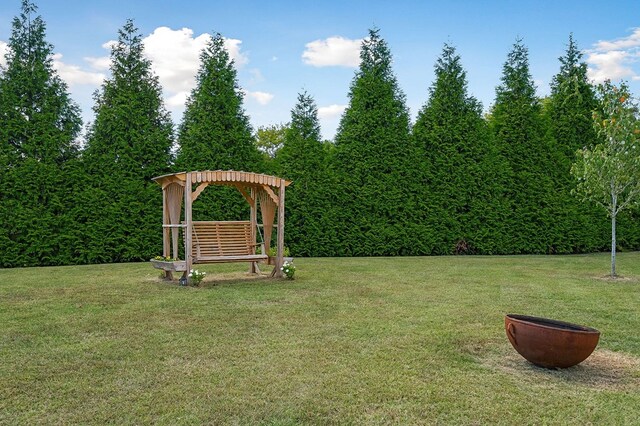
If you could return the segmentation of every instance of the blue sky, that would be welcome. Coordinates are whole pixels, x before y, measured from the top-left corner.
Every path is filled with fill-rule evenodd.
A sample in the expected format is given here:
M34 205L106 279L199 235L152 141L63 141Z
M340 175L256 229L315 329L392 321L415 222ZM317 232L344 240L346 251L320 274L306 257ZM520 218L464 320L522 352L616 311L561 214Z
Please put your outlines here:
M108 42L117 38L117 32L127 18L133 18L145 38L145 45L165 91L166 104L176 123L181 119L184 98L193 84L193 77L198 67L197 53L209 33L219 32L228 39L227 44L238 65L239 83L246 92L245 107L254 127L288 121L298 92L305 90L314 97L320 111L323 136L332 139L342 110L348 102L348 92L356 67L359 42L371 27L378 26L394 57L394 69L414 119L421 106L426 102L433 77L433 66L445 42L456 46L467 71L470 92L488 109L492 104L506 56L516 38L520 36L529 49L531 72L541 96L549 93L549 83L559 67L557 58L564 53L570 31L583 50L593 79L626 79L636 95L640 94L640 1L594 1L590 0L532 1L321 1L188 1L92 0L36 0L47 27L47 39L54 45L59 73L69 84L72 95L82 108L84 121L92 120L92 93L108 73ZM7 47L13 18L20 10L20 0L3 0L0 4L0 52Z

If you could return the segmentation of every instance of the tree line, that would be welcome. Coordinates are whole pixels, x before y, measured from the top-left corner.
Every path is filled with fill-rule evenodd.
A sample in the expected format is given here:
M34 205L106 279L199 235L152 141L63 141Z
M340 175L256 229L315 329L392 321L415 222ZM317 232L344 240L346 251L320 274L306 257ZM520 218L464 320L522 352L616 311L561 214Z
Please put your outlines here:
M286 125L260 129L257 139L246 114L234 64L224 46L223 36L215 34L200 54L200 67L181 122L175 129L163 103L161 86L144 54L142 37L132 21L125 22L111 51L110 76L94 94L94 118L80 143L82 126L79 109L52 65L53 46L46 41L46 25L32 2L23 0L21 12L13 21L6 68L0 69L0 261L1 267L140 261L161 253L162 194L150 178L175 171L231 169L275 174L294 181L287 192L286 243L294 256L368 256L468 254L583 253L608 249L610 235L605 212L574 197L575 179L569 174L578 149L599 144L601 136L594 130L592 114L601 107L578 46L571 36L548 97L539 99L530 74L527 47L518 39L507 56L493 106L486 116L479 101L468 93L466 74L456 48L446 43L434 67L435 78L428 90L428 99L412 124L406 100L394 74L390 48L375 28L362 43L360 63L349 88L349 101L333 142L322 141L316 104L310 93L300 93ZM194 205L194 220L236 220L248 217L246 202L233 188L208 188ZM640 249L640 227L635 209L618 216L619 249Z

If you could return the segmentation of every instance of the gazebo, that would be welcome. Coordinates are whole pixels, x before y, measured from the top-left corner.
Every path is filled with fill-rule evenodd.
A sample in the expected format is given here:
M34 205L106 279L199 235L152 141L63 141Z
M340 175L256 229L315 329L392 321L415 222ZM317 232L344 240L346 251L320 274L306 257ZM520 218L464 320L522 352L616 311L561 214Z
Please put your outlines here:
M275 216L277 210L277 254L275 258L275 267L271 275L281 278L284 252L284 235L285 189L291 182L278 177L241 171L197 171L174 173L153 178L163 189L163 261L151 260L155 267L163 270L166 279L173 279L173 272L183 272L182 276L185 280L194 263L250 262L250 273L260 273L258 262L267 260L270 246ZM250 206L250 221L192 221L192 206L198 197L209 185L222 185L234 187L241 193ZM179 260L179 240L182 235L185 260ZM258 224L258 205L259 206L263 224ZM262 243L257 242L258 235L263 235ZM261 245L260 253L255 249Z

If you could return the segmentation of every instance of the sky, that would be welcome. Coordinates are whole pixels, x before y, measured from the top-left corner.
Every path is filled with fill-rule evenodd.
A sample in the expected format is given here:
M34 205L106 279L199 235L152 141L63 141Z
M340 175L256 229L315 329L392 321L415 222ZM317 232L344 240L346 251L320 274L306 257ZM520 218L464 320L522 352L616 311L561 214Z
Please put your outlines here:
M548 95L550 82L559 69L558 58L564 54L571 32L582 51L593 82L626 80L635 96L640 95L640 1L546 0L533 1L463 0L445 1L417 0L265 1L61 0L35 0L39 13L47 24L47 39L54 47L54 64L59 74L68 84L71 95L80 106L85 123L93 120L93 93L109 73L109 46L127 19L133 19L144 39L145 50L163 87L165 104L176 124L181 120L185 101L194 85L199 63L198 55L211 33L221 33L237 68L239 83L245 94L244 106L254 128L288 122L298 94L304 90L314 98L318 107L323 137L332 140L348 99L349 88L358 66L360 42L374 26L379 28L393 55L393 69L406 99L413 120L426 101L434 76L433 67L445 43L455 45L467 74L469 93L481 101L488 112L493 103L507 55L518 37L529 49L530 70L540 96ZM0 65L4 63L13 18L20 12L21 0L1 0L0 5Z

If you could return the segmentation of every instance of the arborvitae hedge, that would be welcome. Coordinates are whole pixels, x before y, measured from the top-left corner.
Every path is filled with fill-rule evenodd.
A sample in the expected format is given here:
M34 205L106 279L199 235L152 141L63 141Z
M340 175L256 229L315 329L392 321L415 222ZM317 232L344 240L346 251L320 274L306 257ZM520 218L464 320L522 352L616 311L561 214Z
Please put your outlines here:
M351 85L349 96L349 104L341 120L335 140L335 153L333 164L337 181L334 191L336 198L336 227L340 244L336 254L357 256L370 255L399 255L419 252L422 240L414 228L419 225L414 219L419 191L416 180L419 169L417 152L410 137L410 121L404 95L399 88L391 67L392 58L387 44L380 36L378 30L370 30L368 38L363 41L360 55L361 64Z
M509 217L505 222L508 239L503 244L507 253L544 253L553 252L552 241L552 232L555 219L552 214L552 199L554 190L552 178L554 164L550 156L550 143L544 138L545 132L540 105L529 69L527 49L519 39L514 45L503 67L502 83L496 90L496 101L490 116L490 124L496 139L497 146L508 163L506 192L509 202Z
M230 169L256 172L260 172L263 168L261 155L255 145L251 126L243 108L243 96L237 81L237 74L233 62L224 46L224 39L220 34L216 34L202 51L200 57L201 64L197 76L197 84L187 101L186 109L178 134L179 149L174 170L179 171ZM210 186L200 196L193 206L193 216L195 220L233 220L248 219L250 211L246 201L235 188Z
M424 194L421 198L421 209L425 214L423 220L431 236L428 252L433 254L501 253L504 212L500 210L504 204L502 179L505 163L496 150L486 122L482 117L482 105L473 97L467 94L466 72L462 68L460 57L451 46L445 45L441 56L435 66L436 78L430 90L429 99L419 113L413 132L414 139L423 150L423 186Z
M335 243L334 227L332 211L332 182L328 170L327 157L321 138L317 107L312 97L305 92L298 95L297 103L291 112L291 122L285 131L284 144L277 154L278 175L292 181L286 192L286 240L293 256L327 256L333 254Z
M234 67L220 35L214 36L202 53L196 88L192 91L179 131L178 161L172 162L172 124L162 102L161 88L143 53L141 38L131 21L126 24L112 53L112 74L96 95L95 121L89 128L84 152L75 143L81 126L78 109L51 65L52 47L45 41L45 25L32 2L24 0L21 13L14 21L6 68L0 70L0 263L2 267L143 260L161 252L161 190L150 178L172 170L221 169L275 172L293 181L287 193L286 243L295 256L338 256L353 255L567 253L608 249L610 235L606 215L573 197L569 169L577 149L598 142L592 128L591 110L598 107L579 51L572 38L551 86L551 96L539 101L529 72L527 48L518 40L508 57L492 111L483 119L480 104L467 91L466 74L454 49L446 45L435 67L436 78L411 134L408 109L391 67L391 52L375 29L362 44L361 63L349 90L349 105L342 118L334 143L320 142L316 105L308 94L299 95L281 150L267 166L255 143ZM204 192L193 206L196 220L248 218L248 205L235 189L213 187ZM640 249L640 213L633 211L618 218L619 249Z
M83 165L87 176L80 194L81 198L76 215L76 223L82 223L85 237L78 253L87 262L104 262L146 260L160 253L162 249L162 196L160 188L150 178L168 173L171 161L172 123L163 105L161 89L157 77L152 74L150 61L144 57L142 39L132 21L128 21L119 32L118 40L111 51L111 77L104 82L100 91L95 96L96 104L94 108L97 117L89 130Z
M583 202L570 192L575 186L575 180L569 171L576 158L576 151L585 146L591 146L599 142L593 124L592 113L598 106L594 91L587 76L587 65L582 60L582 55L571 35L565 55L559 58L560 69L551 82L551 94L544 104L544 115L547 122L547 136L551 149L550 153L555 166L550 170L554 185L552 213L555 219L552 224L552 242L553 252L564 253L591 251L606 249L608 242L608 225L604 215L597 207Z
M23 0L21 14L13 20L6 69L0 73L0 266L15 266L52 265L74 263L75 259L71 251L69 211L74 201L70 194L72 182L68 178L70 170L74 168L78 153L75 141L81 127L78 106L70 99L66 85L57 74L52 65L53 46L46 41L45 24L41 16L35 16L37 9L33 3Z

